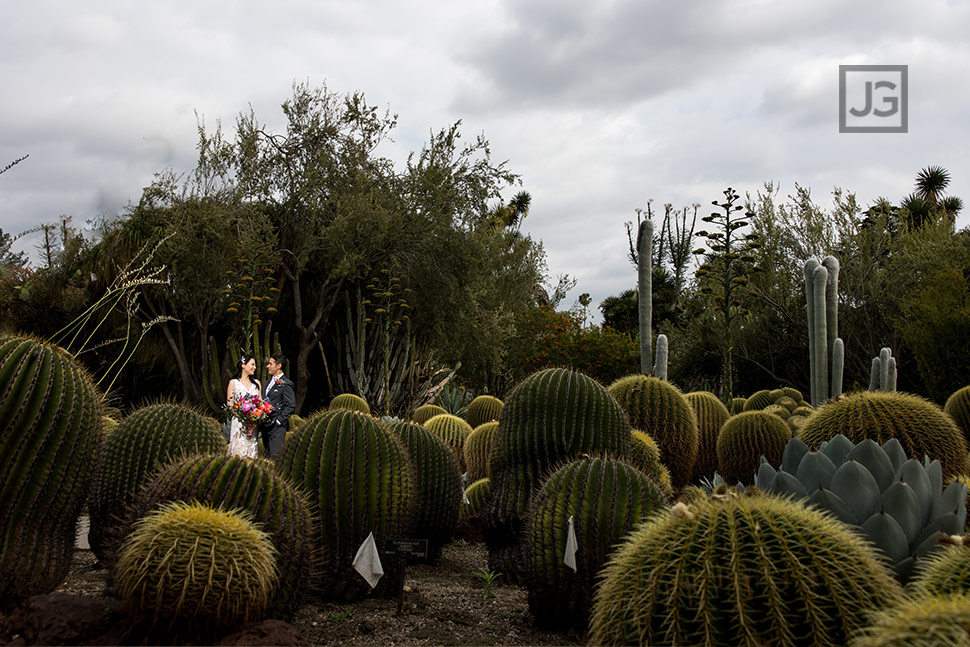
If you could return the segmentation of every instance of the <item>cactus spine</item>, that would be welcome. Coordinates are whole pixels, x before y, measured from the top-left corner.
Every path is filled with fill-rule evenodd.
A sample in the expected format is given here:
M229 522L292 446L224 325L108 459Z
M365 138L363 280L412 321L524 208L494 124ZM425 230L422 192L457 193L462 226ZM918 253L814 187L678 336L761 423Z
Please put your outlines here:
M51 591L67 576L73 556L76 524L92 481L102 441L101 397L86 371L63 349L38 339L16 336L2 336L0 342L0 458L0 608L11 606L32 595Z
M673 488L680 488L688 484L692 477L699 446L697 423L691 406L677 387L656 377L640 375L631 375L618 380L607 388L625 412L632 426L649 434L660 448L660 460L670 469Z
M465 413L465 419L473 429L478 427L483 424L498 420L504 403L499 399L493 396L487 395L480 395L475 398L469 403Z
M359 412L340 409L313 415L288 439L277 461L279 475L305 491L319 514L321 546L321 566L318 582L321 595L327 599L352 600L365 596L370 590L367 584L353 569L352 562L358 549L372 531L380 552L386 538L399 536L406 528L414 495L416 477L406 449L399 439L379 421ZM385 563L385 577L380 580L377 590L380 594L393 587L392 564Z
M770 463L779 464L786 446L792 436L788 426L780 417L765 411L747 411L732 417L725 423L717 438L716 445L719 472L727 483L741 482L748 485L752 482L760 464L761 456L765 456Z
M526 579L529 606L537 624L542 627L586 627L597 575L612 549L632 528L664 506L664 497L654 483L634 467L616 459L582 458L568 464L551 475L536 494L529 519L527 552L528 572ZM567 546L568 519L572 517L577 544L575 572L564 564L564 553Z
M113 556L124 536L119 534L126 518L128 507L134 503L141 489L159 469L171 462L189 455L225 455L226 441L220 430L218 422L193 408L173 403L157 403L135 410L121 421L106 440L97 482L91 493L89 502L90 522L89 541L93 552L102 560L112 563Z
M416 475L415 499L408 536L418 538L425 538L429 540L427 562L436 563L443 547L452 537L459 514L459 507L462 501L463 483L458 463L451 450L442 440L423 427L413 423L403 421L392 424L390 428L405 445Z
M268 602L267 615L288 620L302 605L312 582L315 563L317 521L310 511L310 505L306 495L276 474L272 462L262 459L253 461L229 456L194 456L171 464L149 481L133 507L123 534L127 535L137 520L164 504L176 501L196 501L220 510L244 509L269 537L277 552L281 555L279 583Z
M965 438L970 442L970 386L966 386L953 393L947 400L944 407L944 411L952 418L963 433Z
M704 391L687 393L685 397L691 406L697 421L699 437L699 448L693 474L695 480L705 477L711 477L718 467L717 447L717 439L721 429L731 416L728 410L720 400L712 393Z
M946 595L929 595L912 598L874 614L873 623L862 632L850 643L851 647L917 647L964 646L970 644L970 593Z
M670 511L655 515L639 526L615 552L601 574L602 581L596 593L590 627L592 645L662 644L667 645L845 645L853 632L864 626L868 613L902 599L902 589L862 539L834 518L797 502L762 496L728 496L702 500L690 505L678 504Z
M412 416L412 421L422 425L433 417L442 414L446 414L449 412L442 407L432 404L427 404L416 408Z
M136 617L157 625L168 620L168 630L181 639L214 639L219 631L259 620L278 580L276 552L268 535L254 527L247 513L216 510L199 503L172 502L140 520L124 544L115 571L115 578L126 604Z
M366 414L370 414L371 410L367 402L358 395L350 393L336 395L331 401L329 407L330 410L342 409L346 410L355 411Z
M466 440L472 432L472 427L463 418L449 414L440 414L428 420L423 426L431 433L443 441L453 453L460 468L460 473L464 473L466 469L463 451Z
M483 424L473 429L466 439L462 450L466 472L466 482L473 483L478 480L489 476L488 463L492 445L498 430L499 423L495 420Z
M584 453L606 454L627 459L630 450L631 428L624 411L603 386L588 376L567 369L553 368L536 372L518 384L506 399L490 458L492 496L483 517L483 530L488 547L491 570L501 571L514 580L523 569L520 542L531 496L549 470Z
M842 394L842 372L844 364L844 345L838 335L838 278L840 267L838 260L833 256L826 256L821 264L815 259L809 259L804 266L809 342L812 405L816 407L829 398Z

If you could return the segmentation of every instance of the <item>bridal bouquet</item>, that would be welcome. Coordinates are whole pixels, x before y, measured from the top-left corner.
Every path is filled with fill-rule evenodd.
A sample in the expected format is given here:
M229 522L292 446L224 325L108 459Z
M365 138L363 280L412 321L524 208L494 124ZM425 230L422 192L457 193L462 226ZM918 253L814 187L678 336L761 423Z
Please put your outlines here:
M245 429L247 436L251 437L255 434L256 426L259 420L272 413L274 408L270 402L261 398L255 394L248 394L235 399L229 408L231 415L240 421Z

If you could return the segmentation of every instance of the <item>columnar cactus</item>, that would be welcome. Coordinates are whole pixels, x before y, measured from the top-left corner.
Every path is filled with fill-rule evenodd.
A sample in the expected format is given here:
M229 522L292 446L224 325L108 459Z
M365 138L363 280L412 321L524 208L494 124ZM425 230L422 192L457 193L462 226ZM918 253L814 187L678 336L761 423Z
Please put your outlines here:
M528 566L526 578L529 606L537 624L542 627L586 627L597 575L614 545L643 520L664 507L665 498L653 481L631 466L615 459L586 457L570 463L553 473L535 495L527 529L526 557ZM564 563L570 517L572 521L576 541L575 570Z
M868 391L883 391L896 392L897 372L896 360L892 355L891 347L883 347L878 356L872 358L870 380Z
M435 563L440 556L442 548L452 537L458 517L463 494L463 484L459 465L451 450L442 440L420 425L403 421L392 424L390 428L400 439L406 447L417 476L412 516L408 529L408 536L429 539L427 562Z
M449 412L442 407L432 404L427 404L416 408L412 416L412 421L418 424L422 425L433 417L442 414L446 414Z
M340 409L313 415L295 432L291 433L277 461L277 468L280 475L308 493L312 505L319 511L321 556L318 584L321 595L326 599L353 600L365 596L370 590L366 582L353 570L352 563L358 549L372 531L380 552L387 537L400 537L406 529L416 486L413 468L406 449L397 436L376 419L359 412ZM394 564L385 563L385 577L380 580L377 591L382 594L394 588L393 576L388 577Z
M694 480L698 480L703 477L711 477L718 467L718 463L716 447L719 432L731 415L722 402L712 393L704 391L687 393L685 397L694 412L697 422L699 437L699 448L693 474Z
M688 484L692 478L699 447L699 438L696 419L690 405L677 387L659 378L641 375L632 375L617 380L608 389L626 413L632 426L649 434L656 442L660 449L661 461L670 469L673 486L678 489Z
M791 438L791 433L786 423L778 417L764 411L749 411L731 417L722 428L718 437L716 447L719 472L727 483L741 482L745 484L751 484L760 464L761 455L767 457L768 461L777 464L781 462L782 455L788 442Z
M473 429L466 439L463 448L464 463L467 472L466 482L471 483L489 476L488 463L492 445L498 430L499 421L492 421L483 424Z
M553 368L536 372L518 384L506 399L490 459L492 496L483 518L483 530L489 549L491 567L514 579L522 568L519 542L532 494L550 469L585 453L609 454L621 458L629 457L631 429L623 410L602 385L589 377L569 369Z
M944 407L944 412L950 416L961 430L966 440L970 443L970 386L966 386L953 393L948 399Z
M851 635L865 624L868 613L902 599L902 589L864 541L833 517L793 501L764 496L726 496L677 505L668 512L658 513L640 525L614 553L601 575L602 581L596 593L590 627L591 643L598 645L660 644L669 645L845 645Z
M221 455L226 453L226 439L221 433L219 423L196 409L176 403L156 403L136 410L122 420L107 438L97 481L89 501L90 522L89 541L92 550L101 561L113 562L111 553L117 549L124 536L118 534L127 517L128 507L132 505L141 489L156 472L169 463L186 456L197 455Z
M13 606L31 595L50 592L67 576L74 552L76 523L92 482L102 442L101 396L85 370L65 351L42 340L17 336L1 336L0 341L0 408L3 424L0 428L0 515L0 610Z
M473 429L478 427L483 424L494 421L498 421L504 403L499 399L493 396L487 395L480 395L473 399L469 404L465 413L465 419Z
M840 269L838 260L833 256L826 256L820 265L816 258L806 261L804 271L809 339L811 390L812 405L816 407L829 398L839 396L842 391L844 356L844 346L838 337L838 277Z
M124 542L113 574L122 598L135 618L152 624L180 642L187 640L213 644L221 631L260 619L278 581L276 554L270 536L254 527L247 512L216 510L199 503L171 502L138 521L133 532Z
M370 414L371 410L367 402L358 395L350 393L336 395L331 401L329 407L330 410L341 409L360 412L366 414Z
M653 352L652 304L653 252L653 235L654 227L652 221L649 217L641 222L638 231L637 249L638 267L638 300L641 373L653 375L663 380L667 380L668 342L666 335L658 335L656 358Z
M891 438L898 438L906 455L921 458L925 455L941 460L944 478L948 478L963 471L968 453L967 442L953 421L936 405L918 396L904 393L876 391L853 393L827 403L808 418L797 437L811 447L816 447L842 433L855 444L868 437L882 444Z
M808 446L796 438L790 441L780 461L762 459L754 484L763 491L799 498L829 511L842 522L858 527L861 533L870 540L892 566L900 582L907 583L918 563L937 547L938 532L952 534L962 532L966 517L965 504L967 489L962 483L951 483L944 491L940 461L908 459L898 440L892 438L881 447L869 438L855 445L844 436L838 435L830 441L822 444L819 451L809 451Z
M279 566L279 585L271 595L266 612L269 617L288 619L301 607L312 583L319 522L311 512L310 504L305 494L276 474L271 461L261 459L252 461L236 457L220 456L194 456L169 464L148 482L134 504L122 534L127 536L138 519L164 504L179 501L197 501L216 509L227 510L245 510L269 537L278 554L282 556Z
M465 441L474 429L462 418L451 414L439 414L425 422L423 426L430 432L439 438L450 448L458 463L462 474L466 469L463 451Z

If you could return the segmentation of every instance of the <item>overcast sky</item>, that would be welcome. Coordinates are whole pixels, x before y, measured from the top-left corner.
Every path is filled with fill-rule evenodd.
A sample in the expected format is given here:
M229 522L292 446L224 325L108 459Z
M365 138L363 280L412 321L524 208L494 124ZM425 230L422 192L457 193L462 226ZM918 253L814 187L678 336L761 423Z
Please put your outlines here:
M461 119L466 137L485 134L497 159L508 161L534 199L523 231L544 242L551 276L567 273L579 281L566 306L588 291L594 304L635 284L635 272L626 259L625 225L646 202L709 205L728 186L754 194L768 179L780 184L782 197L793 192L795 183L810 187L817 201L827 206L834 186L855 192L864 206L881 196L897 201L912 190L917 171L935 164L951 171L950 193L970 202L968 106L970 102L970 1L954 0L836 2L567 0L464 2L323 0L162 2L35 0L4 3L0 34L0 167L28 153L29 158L0 177L0 229L14 234L67 213L77 224L95 216L118 214L162 168L190 171L195 163L196 113L210 126L220 119L227 128L251 104L260 120L277 129L284 122L279 107L297 80L343 93L361 90L368 101L399 115L394 148L383 152L397 159L420 147L430 133ZM839 133L839 64L908 65L908 133ZM959 228L970 224L969 212L958 219Z

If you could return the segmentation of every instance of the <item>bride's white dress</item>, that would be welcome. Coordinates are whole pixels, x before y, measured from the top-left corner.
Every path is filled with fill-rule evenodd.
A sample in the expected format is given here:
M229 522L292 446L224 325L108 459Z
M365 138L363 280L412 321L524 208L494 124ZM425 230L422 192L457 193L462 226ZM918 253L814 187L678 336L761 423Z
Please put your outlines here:
M233 416L231 421L230 436L227 455L246 458L256 458L259 435L258 428L251 438L247 436L243 424ZM254 383L248 391L238 379L232 379L234 395L237 399L248 394L259 395L259 386Z

